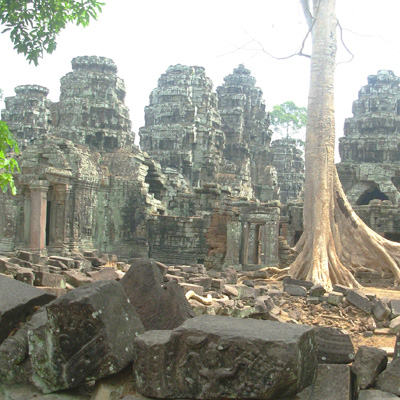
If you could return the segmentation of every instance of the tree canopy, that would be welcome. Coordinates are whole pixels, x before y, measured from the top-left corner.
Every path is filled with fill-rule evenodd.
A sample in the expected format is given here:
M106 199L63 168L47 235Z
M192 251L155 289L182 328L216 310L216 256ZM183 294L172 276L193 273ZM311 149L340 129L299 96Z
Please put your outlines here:
M56 39L61 30L64 29L69 22L74 22L78 25L87 26L91 19L97 19L97 13L102 11L102 6L105 4L94 0L36 0L0 0L0 22L5 28L2 33L9 32L10 38L14 45L14 49L19 53L22 53L30 63L38 64L39 59L43 57L44 52L51 53L56 49Z

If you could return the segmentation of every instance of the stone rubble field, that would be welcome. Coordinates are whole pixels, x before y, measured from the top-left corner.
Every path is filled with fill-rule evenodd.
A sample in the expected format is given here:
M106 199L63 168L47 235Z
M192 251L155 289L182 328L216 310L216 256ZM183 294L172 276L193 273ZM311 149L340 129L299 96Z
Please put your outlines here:
M184 399L325 399L329 400L358 399L392 399L400 397L400 358L396 338L400 331L400 292L394 288L353 290L341 285L334 285L333 290L327 293L322 286L286 277L276 281L273 270L237 271L231 266L221 271L206 270L203 265L185 266L168 266L151 259L135 259L119 262L116 256L91 252L69 257L44 257L24 250L0 258L0 398L6 400L57 399L127 400L153 398Z

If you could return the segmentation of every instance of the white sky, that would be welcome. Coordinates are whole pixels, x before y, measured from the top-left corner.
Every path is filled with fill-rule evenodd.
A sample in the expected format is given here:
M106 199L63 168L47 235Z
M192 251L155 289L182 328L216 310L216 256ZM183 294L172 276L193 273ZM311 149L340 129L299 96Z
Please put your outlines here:
M276 104L292 99L298 106L307 106L309 71L309 60L301 56L282 61L277 61L262 52L256 43L250 44L245 51L239 48L253 39L261 42L265 50L277 56L286 56L297 51L307 30L298 0L136 0L102 0L107 3L97 21L93 21L88 28L81 28L71 25L59 35L57 50L51 55L46 55L37 68L27 63L22 55L17 55L13 49L7 33L0 35L0 84L5 96L14 96L14 87L24 84L38 84L51 89L48 98L58 102L60 78L72 70L70 61L76 56L95 55L112 58L118 66L118 75L125 80L127 91L126 103L129 108L134 133L144 124L144 108L147 104L151 90L156 87L158 78L170 65L179 64L203 66L216 87L222 84L223 78L241 63L251 70L263 92L269 110ZM359 89L367 83L367 77L381 69L390 69L400 76L400 0L337 0L337 13L341 26L355 32L344 31L344 40L356 57L351 63L337 65L336 86L337 137L342 135L344 118L352 116L352 103L357 97ZM339 42L338 62L349 59Z

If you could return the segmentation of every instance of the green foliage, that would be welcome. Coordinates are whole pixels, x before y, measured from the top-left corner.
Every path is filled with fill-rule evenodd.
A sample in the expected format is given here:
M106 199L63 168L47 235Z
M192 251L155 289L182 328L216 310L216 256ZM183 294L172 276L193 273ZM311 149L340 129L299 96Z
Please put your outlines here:
M287 101L279 105L275 105L272 112L270 114L271 127L283 138L287 140L294 139L293 135L299 132L306 125L307 115L307 109L304 107L299 107L292 101ZM304 146L304 141L300 139L295 139L298 145Z
M4 121L0 121L0 187L4 193L8 188L9 186L13 195L17 194L12 174L15 170L19 171L19 167L17 161L11 157L7 157L7 152L11 150L17 153L19 152L17 144L13 136L9 130L7 125Z
M38 60L43 57L43 52L52 53L56 48L56 38L60 31L65 28L66 24L70 22L74 22L78 25L87 26L91 19L97 19L97 13L102 11L102 6L105 4L94 0L0 0L0 23L6 27L1 33L9 32L11 40L14 44L14 48L19 53L23 53L28 61L38 65Z

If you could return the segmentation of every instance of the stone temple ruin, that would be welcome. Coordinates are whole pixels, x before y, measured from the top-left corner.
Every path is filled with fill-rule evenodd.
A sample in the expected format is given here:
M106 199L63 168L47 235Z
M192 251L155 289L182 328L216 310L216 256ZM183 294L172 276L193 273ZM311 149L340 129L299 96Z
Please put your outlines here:
M125 86L112 59L98 57L78 57L72 60L72 71L61 79L60 102L54 103L47 99L48 89L33 85L18 86L13 97L7 97L2 115L20 145L20 173L15 175L17 196L0 193L0 397L11 398L2 382L33 385L45 394L96 382L91 394L57 394L57 398L106 399L188 398L325 399L333 400L399 398L400 342L399 338L390 365L386 351L362 346L355 351L349 332L372 335L381 330L393 336L400 333L400 299L384 300L337 284L329 294L322 286L286 277L280 287L260 282L268 278L263 266L288 266L295 255L291 249L302 233L302 195L305 167L300 151L291 140L271 141L268 112L254 77L240 64L215 91L203 68L178 65L169 67L161 76L145 110L145 126L139 129L140 149L136 144L125 100ZM336 165L345 190L357 213L368 225L389 239L400 240L399 209L400 79L388 70L369 77L353 107L353 117L346 120L344 137L340 139L341 164ZM360 275L356 277L364 284L377 277Z
M224 83L214 93L212 83L202 67L172 66L161 76L145 110L145 126L139 130L141 151L134 143L135 138L124 101L125 87L112 60L98 57L77 57L72 62L72 71L62 78L60 101L55 104L46 98L48 89L37 86L20 86L16 88L16 96L7 98L2 116L16 137L22 151L19 161L22 172L16 178L18 196L2 195L0 219L0 251L7 252L22 248L64 254L95 249L125 257L149 256L168 263L204 264L209 268L219 268L225 264L254 268L278 263L279 209L277 200L296 200L302 188L304 163L294 146L278 143L271 147L271 132L261 90L255 86L255 80L242 65L224 79ZM278 176L282 183L280 192Z

